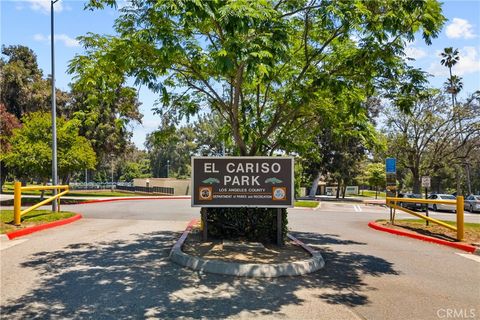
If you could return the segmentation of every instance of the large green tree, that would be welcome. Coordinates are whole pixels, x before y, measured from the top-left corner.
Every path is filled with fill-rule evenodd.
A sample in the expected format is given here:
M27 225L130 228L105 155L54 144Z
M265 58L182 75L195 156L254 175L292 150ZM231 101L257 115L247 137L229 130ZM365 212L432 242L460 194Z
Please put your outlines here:
M12 114L7 111L5 105L2 103L0 103L0 193L8 174L8 169L3 160L6 154L10 151L11 147L10 140L13 134L13 130L20 127L21 125L18 119Z
M51 143L51 117L48 113L40 112L34 112L23 116L22 120L23 124L21 128L14 129L12 137L9 140L11 147L9 151L4 155L4 161L8 168L11 169L17 178L35 178L45 183L51 176L51 164L52 160ZM74 172L84 169L93 169L96 163L96 156L89 141L85 138L79 135L79 122L75 120L68 121L60 116L57 120L57 142L58 164L58 172L64 183L68 183L70 175Z
M8 112L13 114L20 120L25 113L39 111L48 111L51 107L51 78L44 78L42 70L38 66L36 54L29 48L25 46L17 45L15 46L2 46L2 53L3 57L0 60L0 69L1 73L0 82L0 102L4 104ZM56 89L57 107L57 113L62 114L70 99L68 93Z
M427 95L418 98L409 115L405 115L399 110L392 106L388 108L386 114L387 120L385 129L388 135L390 155L395 156L399 162L399 166L407 169L412 177L412 187L414 193L420 193L420 180L422 175L429 175L436 176L445 168L472 164L472 156L480 147L480 117L478 113L478 107L474 99L458 104L454 111L450 107L446 97L434 90ZM443 191L438 189L443 187L436 185L436 191Z
M96 77L100 73L105 74L109 74L109 69L106 67L100 70L90 70L87 66L83 65L80 67L83 78L77 79L71 84L72 92L72 101L66 110L66 112L69 118L78 120L80 124L79 130L80 134L88 139L91 143L101 163L108 162L110 155L121 156L129 144L132 134L130 129L130 125L136 123L141 123L142 116L138 109L140 105L137 92L134 88L121 84L111 92L103 88L101 84L93 82L91 73L94 72Z
M407 66L403 58L403 50L407 41L412 41L418 31L428 44L438 33L444 21L439 3L433 0L417 1L283 1L195 1L145 0L132 2L120 10L120 17L115 21L116 36L103 36L91 34L81 38L87 54L77 56L71 63L71 71L76 73L79 80L94 87L100 87L113 94L126 77L133 77L138 85L145 85L159 94L158 113L171 119L178 119L185 115L195 114L204 106L214 110L228 126L236 148L234 153L242 155L266 154L283 146L280 142L293 135L298 122L315 115L317 109L329 104L332 96L347 95L357 100L364 100L377 91L394 99L404 108L409 108L409 96L418 89L412 83L423 83L424 74ZM115 0L91 0L87 6L92 9L117 5Z

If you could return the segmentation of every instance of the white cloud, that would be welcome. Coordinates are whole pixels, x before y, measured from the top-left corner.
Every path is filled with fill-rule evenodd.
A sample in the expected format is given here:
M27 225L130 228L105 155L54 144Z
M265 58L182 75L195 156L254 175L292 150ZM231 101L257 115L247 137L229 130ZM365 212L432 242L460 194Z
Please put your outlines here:
M78 41L77 40L72 38L65 34L55 34L55 42L60 41L67 47L77 47L80 45ZM42 34L35 34L33 37L34 40L40 42L48 42L51 40L51 36L46 36Z
M459 18L454 18L452 23L447 26L446 29L446 34L448 38L456 38L471 39L476 37L476 36L473 30L473 27L467 20Z
M480 72L480 56L479 58L480 47L476 48L471 46L466 46L459 50L459 59L458 63L453 66L452 71L453 74L461 76L473 73ZM431 63L428 72L436 76L449 76L448 68L440 64L441 56L441 50L436 51L437 61Z
M30 2L30 7L32 10L39 11L46 14L51 12L50 11L50 5L51 1L49 0L28 0L29 4ZM63 6L61 1L59 1L54 4L55 13L61 12L63 10Z
M416 60L423 58L427 56L427 52L422 49L407 45L407 47L405 49L405 53L408 58L412 58Z

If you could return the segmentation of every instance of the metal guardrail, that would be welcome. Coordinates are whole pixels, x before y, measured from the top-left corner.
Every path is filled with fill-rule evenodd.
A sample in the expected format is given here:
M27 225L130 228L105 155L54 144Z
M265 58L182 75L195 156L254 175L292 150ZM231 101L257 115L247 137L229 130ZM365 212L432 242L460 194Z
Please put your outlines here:
M154 186L154 187L128 186L121 186L119 185L115 187L118 190L129 191L134 192L155 193L167 195L174 195L175 193L175 189L171 187L158 187Z
M22 187L20 182L16 181L14 184L14 224L17 226L21 225L21 216L39 207L49 203L54 200L58 199L69 192L69 185L45 186L38 186ZM21 211L21 197L22 191L29 191L31 190L65 190L30 207ZM59 200L58 211L60 211L60 202Z
M392 224L394 224L395 216L395 210L392 215L392 209L398 209L415 216L425 220L442 226L449 229L457 232L457 240L462 241L464 237L464 196L457 196L455 200L434 200L424 199L410 198L406 198L386 197L386 204L390 209L390 220ZM413 203L430 204L441 204L456 205L456 227L436 219L426 216L400 206L396 203Z

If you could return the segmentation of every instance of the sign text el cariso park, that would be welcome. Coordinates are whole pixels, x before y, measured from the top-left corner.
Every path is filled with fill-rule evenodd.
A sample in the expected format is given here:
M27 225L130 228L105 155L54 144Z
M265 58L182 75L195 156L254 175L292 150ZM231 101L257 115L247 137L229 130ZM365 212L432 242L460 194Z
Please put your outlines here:
M274 207L279 208L294 207L294 178L293 174L294 162L293 157L192 157L192 206L207 207Z

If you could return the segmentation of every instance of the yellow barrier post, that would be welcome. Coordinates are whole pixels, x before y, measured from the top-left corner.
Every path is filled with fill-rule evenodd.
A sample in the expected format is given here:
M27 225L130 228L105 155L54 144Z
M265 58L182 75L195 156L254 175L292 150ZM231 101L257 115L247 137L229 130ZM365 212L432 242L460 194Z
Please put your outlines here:
M21 223L21 182L15 180L14 185L14 224L18 227Z
M457 236L457 240L461 242L464 238L464 197L462 196L457 196L456 200L456 216Z

